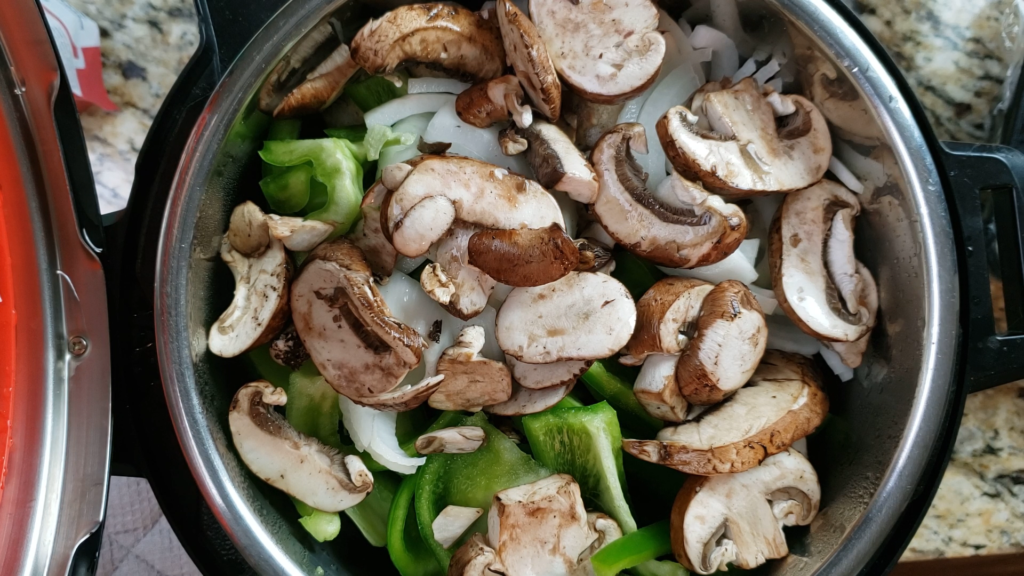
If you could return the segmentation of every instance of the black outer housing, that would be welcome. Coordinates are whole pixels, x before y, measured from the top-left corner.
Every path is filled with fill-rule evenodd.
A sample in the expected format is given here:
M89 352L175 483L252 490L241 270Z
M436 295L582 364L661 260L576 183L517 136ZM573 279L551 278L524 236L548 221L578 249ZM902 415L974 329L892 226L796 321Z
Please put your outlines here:
M178 162L194 124L212 92L239 52L287 0L195 0L201 31L200 46L170 92L154 122L136 165L136 177L126 211L106 231L108 249L103 253L111 315L114 421L112 474L147 477L168 521L203 574L250 574L255 573L235 549L198 490L178 444L163 393L156 356L153 311L155 264L161 221ZM1016 195L1017 231L1023 230L1024 197L1020 183L1024 180L1024 155L1004 146L977 147L939 142L909 85L883 48L849 8L839 0L827 0L870 47L899 88L928 143L942 178L944 199L950 207L956 243L962 305L959 337L964 343L955 362L956 384L949 389L941 437L936 439L923 479L890 535L860 573L883 574L892 569L916 531L935 494L952 450L967 393L1024 376L1024 344L1020 337L995 337L977 191L987 188L1012 187ZM1015 142L1024 150L1024 111L1010 115L1008 130ZM995 357L1003 367L997 374L985 368L992 365ZM1014 253L1019 261L1021 238L1017 236ZM1020 282L1006 293L1022 294ZM1016 106L1021 106L1024 90L1018 90ZM947 167L954 170L952 178L947 177Z

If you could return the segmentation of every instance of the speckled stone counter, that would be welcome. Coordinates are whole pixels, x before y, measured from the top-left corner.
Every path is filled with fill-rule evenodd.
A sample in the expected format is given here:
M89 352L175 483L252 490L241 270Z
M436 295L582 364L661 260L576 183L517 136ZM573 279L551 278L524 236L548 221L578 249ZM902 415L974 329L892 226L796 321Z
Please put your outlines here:
M998 103L1010 64L1018 25L1014 9L1016 0L854 0L869 28L875 33L901 66L925 107L940 138L983 142L991 136L989 116ZM109 114L93 108L82 116L102 208L107 212L123 206L131 186L135 159L158 106L199 42L191 0L70 0L71 4L97 21L101 27L105 84L122 111ZM1024 551L1024 381L981 393L969 398L953 457L931 509L906 553L904 560Z

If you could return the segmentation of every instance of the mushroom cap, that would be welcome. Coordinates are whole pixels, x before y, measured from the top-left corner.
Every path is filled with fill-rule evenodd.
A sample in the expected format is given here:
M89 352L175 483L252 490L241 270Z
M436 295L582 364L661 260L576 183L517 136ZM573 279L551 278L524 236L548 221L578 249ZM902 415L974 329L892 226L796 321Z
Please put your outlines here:
M376 410L390 412L403 412L411 410L421 405L431 397L441 385L444 379L442 375L427 377L415 382L400 385L386 392L371 396L351 398L353 402L359 405L372 408Z
M293 325L289 325L276 336L271 342L269 348L269 352L272 359L279 364L290 368L293 370L299 370L303 363L309 359L309 355L297 333Z
M870 341L871 329L875 326L879 304L877 286L871 272L861 263L857 261L857 271L863 281L861 291L858 296L860 306L868 311L868 320L869 330L863 337L852 342L826 342L826 345L837 353L845 365L851 368L856 368L861 364L864 354Z
M237 242L253 248L252 238L256 235L261 235L250 219L245 219L244 232L240 231L233 214L232 225L222 239L220 253L222 260L228 265L235 279L235 290L231 304L213 324L208 332L207 347L215 355L227 358L235 357L255 347L270 341L287 323L289 312L289 284L292 273L292 264L281 242L267 236L265 246L257 256L248 257L233 248L230 238L235 237ZM247 233L257 230L253 235Z
M726 569L729 562L742 569L752 569L771 559L781 558L789 554L782 526L809 525L816 515L820 504L820 488L817 476L811 464L797 451L792 449L767 458L762 465L742 473L710 477L691 476L680 491L673 505L670 530L673 551L678 561L692 571L705 575Z
M456 113L462 121L479 128L487 128L496 123L507 121L511 114L517 125L524 127L531 125L533 120L532 109L523 103L523 92L519 81L515 76L507 75L477 84L462 92L456 97Z
M460 426L439 429L435 431L426 433L418 437L415 443L415 448L418 453L425 455L438 453L457 454L474 452L486 442L486 435L482 428L475 426Z
M476 267L498 282L515 287L528 287L544 285L563 277L578 266L580 254L574 243L557 223L539 229L483 230L475 233L469 240L468 247L469 265Z
M637 322L633 335L623 351L628 355L620 357L620 363L632 366L641 365L647 356L654 353L669 354L678 354L683 350L693 333L705 296L713 289L714 285L699 279L680 277L667 277L655 283L637 302Z
M625 345L631 336L636 319L635 304L627 289L617 280L605 274L586 272L571 272L565 277L543 286L515 289L510 292L498 313L495 332L499 345L506 354L524 362L535 364L544 364L564 360L593 360L609 357Z
M307 252L312 250L329 236L333 232L335 227L331 223L297 217L281 216L274 214L268 214L267 219L270 236L281 241L288 250Z
M514 357L506 355L506 364L510 368L513 380L524 388L535 390L541 390L553 387L573 384L592 365L592 361L563 361L546 364L534 364L518 361Z
M682 394L676 382L676 366L679 354L649 354L645 359L633 387L634 394L639 402L650 415L663 421L680 423L685 420L689 406Z
M442 237L455 219L487 229L503 230L524 228L543 229L555 223L564 228L564 221L559 206L553 197L537 183L492 164L472 159L459 157L423 156L418 159L412 169L385 202L381 217L385 234L390 234L397 252L410 257L417 257L425 253L427 248ZM441 204L446 202L453 207L450 217L444 217L440 209L413 211L428 199ZM395 235L399 227L408 231L400 235Z
M361 211L362 217L349 235L349 239L360 249L370 266L373 273L385 278L391 275L394 269L397 258L397 253L390 241L384 234L381 228L381 220L380 216L383 202L389 190L379 179L367 191L361 203Z
M828 400L820 384L820 377L808 358L769 349L748 384L719 405L678 426L662 429L655 440L623 440L623 449L639 459L666 466L690 474L704 475L733 474L758 466L767 457L785 450L795 441L808 435L822 422L828 411Z
M539 183L546 188L566 192L571 199L584 204L592 204L598 195L599 186L594 169L569 137L558 126L536 119L529 127L518 131L519 135L529 143L526 152L528 161Z
M335 33L331 21L322 21L302 37L280 60L267 77L260 89L258 104L259 110L267 114L273 114L287 94L301 83L312 70L319 64L318 60L330 54L341 42Z
M508 571L508 576L523 576L545 574L572 574L579 563L579 559L598 537L590 527L579 486L570 475L556 474L534 482L500 491L494 495L488 518L488 541Z
M242 386L235 394L230 405L228 419L234 444L242 460L253 473L271 485L306 503L313 508L327 512L335 512L347 509L361 502L373 487L373 478L358 456L345 456L314 438L296 431L272 406L283 406L287 400L286 393L263 379Z
M360 250L344 238L319 245L309 256L291 291L292 316L297 331L318 370L337 392L353 400L364 399L382 394L395 388L408 372L420 362L425 342L415 330L392 317L391 312L372 282L371 271Z
M477 227L456 221L445 236L433 246L430 252L432 263L423 270L420 277L421 286L430 297L443 306L450 314L464 320L476 317L486 308L488 300L496 285L496 280L475 265L472 259L472 242L477 233Z
M512 66L523 87L533 104L541 114L553 122L558 120L561 108L561 85L545 44L532 21L510 0L499 0L496 7L497 18L508 63Z
M448 576L507 576L507 571L498 558L496 552L487 545L483 535L475 533L452 555L448 570Z
M415 62L438 65L458 76L464 76L476 81L488 80L502 75L505 68L505 54L498 28L469 9L457 5L442 3L426 3L401 6L388 12L380 18L371 20L353 38L351 45L352 58L370 74L391 73L400 63Z
M511 395L506 401L483 407L486 412L501 416L521 416L538 413L551 408L567 396L575 386L575 381L566 384L542 389L528 389L513 381Z
M806 333L823 340L849 343L861 338L870 331L870 312L865 308L859 308L856 313L851 311L849 302L844 301L837 285L836 271L829 264L838 264L840 253L852 254L852 230L839 228L852 225L852 219L834 218L842 210L854 216L860 212L859 198L840 184L829 180L822 180L813 186L787 195L772 224L769 239L768 253L774 291L780 305L790 319Z
M654 3L649 0L581 0L574 2L555 2L547 0L529 0L530 15L558 73L574 91L589 100L601 103L621 102L642 92L657 79L667 48L664 39L657 30L660 15Z
M256 256L262 253L270 243L270 229L266 214L254 203L250 201L245 201L236 206L232 211L226 236L231 248L246 257Z
M796 110L793 114L776 119L771 106L751 78L746 78L731 87L704 95L702 110L690 110L683 106L677 106L669 110L657 123L657 131L666 155L676 170L685 176L702 182L711 189L731 197L740 197L770 192L787 192L807 187L821 179L827 170L832 153L831 139L824 117L811 102L798 95L779 95L783 105L792 104ZM697 124L699 117L706 117L713 132L702 130Z
M714 287L704 298L695 328L696 334L681 354L676 370L677 382L684 397L692 404L703 405L716 404L745 384L757 367L765 351L768 337L767 325L760 305L747 287L739 281L727 280Z
M466 326L460 333L454 344L444 351L437 365L437 373L444 376L444 381L428 402L431 407L441 410L454 410L479 411L482 407L508 400L512 393L511 373L503 363L485 358L479 354L484 345L485 332L482 326Z
M351 57L349 46L341 44L323 61L310 72L302 83L284 97L273 112L274 118L289 118L318 112L330 106L341 94L346 83L361 68Z
M812 49L799 50L798 59L802 85L807 89L809 98L818 108L829 123L832 131L840 138L865 145L875 145L885 140L879 124L855 85L844 75L839 74L835 66L822 55Z
M641 124L620 124L605 134L592 152L592 161L601 186L593 210L604 229L620 244L633 253L665 266L677 268L690 268L718 262L736 250L746 235L747 224L742 210L675 174L669 176L664 184L679 198L679 206L672 206L658 200L646 186L646 174L633 157L630 149L646 152L647 140Z

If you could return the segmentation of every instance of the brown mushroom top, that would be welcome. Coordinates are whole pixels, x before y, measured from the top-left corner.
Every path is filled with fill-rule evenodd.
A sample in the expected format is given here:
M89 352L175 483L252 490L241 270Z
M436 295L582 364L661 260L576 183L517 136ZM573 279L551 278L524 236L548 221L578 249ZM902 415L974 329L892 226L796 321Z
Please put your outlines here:
M497 16L507 57L523 87L538 111L553 122L558 120L561 107L561 85L545 45L532 21L510 0L499 0L496 7Z

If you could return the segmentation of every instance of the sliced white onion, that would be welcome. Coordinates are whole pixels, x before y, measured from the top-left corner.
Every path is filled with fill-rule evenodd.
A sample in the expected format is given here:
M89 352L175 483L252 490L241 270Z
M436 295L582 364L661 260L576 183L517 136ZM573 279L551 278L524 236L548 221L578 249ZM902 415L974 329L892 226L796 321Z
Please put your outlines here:
M637 122L642 106L649 96L652 89L648 89L642 93L626 102L617 120L617 124Z
M686 19L681 17L677 22L681 30L686 37L689 38L693 31L692 27Z
M819 352L831 370L839 377L842 382L848 382L854 378L854 370L846 366L842 361L839 354L829 348L823 343L819 343Z
M389 101L365 113L364 118L367 126L380 125L391 126L400 120L416 114L435 112L450 103L454 110L456 96L449 94L438 94L410 94Z
M572 200L566 193L559 191L550 191L550 193L556 200L561 210L565 224L565 232L571 238L576 238L579 216L579 204Z
M642 107L638 120L645 130L649 152L645 155L637 155L637 159L648 175L647 185L649 189L655 190L668 174L665 169L666 156L659 141L656 129L657 122L670 108L685 103L701 85L693 70L693 66L688 62L674 70L657 84Z
M773 314L776 310L778 306L778 302L773 291L753 285L748 285L747 287L755 297L762 309L763 313L767 316Z
M397 412L384 412L356 404L344 396L339 395L339 405L342 413L343 423L358 450L367 452L379 463L390 470L403 474L413 474L427 459L410 457L400 448L396 433Z
M658 29L666 33L672 38L681 58L688 58L693 51L689 41L688 36L678 23L670 17L666 11L660 8L659 12L660 16Z
M809 357L817 353L820 346L820 342L800 329L785 315L774 314L765 316L768 329L768 337L767 348L804 355Z
M736 0L713 0L710 5L711 22L713 26L731 38L735 43L739 51L748 55L752 50L753 42L746 34L743 29Z
M777 93L782 93L783 89L784 83L782 78L776 78L769 81L764 84L765 86L770 87Z
M693 0L690 7L682 13L682 19L688 22L696 22L709 20L711 15L710 6L713 0Z
M592 222L581 232L580 237L590 238L605 245L610 248L614 247L616 243L600 223L596 222Z
M839 180L842 184L852 191L859 194L863 193L865 188L863 184L849 169L846 165L839 160L836 156L831 156L829 163L829 169Z
M754 283L758 279L758 274L754 266L738 249L721 261L713 264L691 269L680 269L658 266L662 271L669 275L696 278L717 284L726 280L737 280L749 285ZM752 241L745 240L744 243Z
M379 179L384 167L411 159L419 155L418 146L418 141L425 131L434 113L427 112L410 116L395 123L392 127L392 132L402 132L412 134L416 137L414 143L404 146L387 146L382 149L378 160L376 177Z
M695 49L706 48L712 48L711 72L708 80L715 81L732 76L739 69L739 54L735 42L722 32L706 25L698 25L694 30L689 39L691 44Z
M406 275L410 274L424 262L427 260L426 256L422 256L415 258L410 258L403 255L398 255L395 265L393 269Z
M522 175L532 178L532 171L524 155L507 156L501 151L498 135L500 130L499 126L482 129L463 122L456 113L454 96L440 95L450 98L449 102L439 109L428 126L423 136L424 141L432 143L441 142L453 144L448 153L473 158L503 167Z
M769 194L762 196L758 196L750 198L751 202L755 208L761 225L756 228L766 234L770 227L774 216L785 199L786 194Z
M408 81L408 94L435 93L442 93L459 94L470 87L470 84L462 82L458 80L449 78L441 78L426 77L422 78L410 78Z
M753 75L754 80L758 83L759 86L762 86L776 74L778 73L781 67L778 61L773 58Z
M435 539L444 548L448 550L483 513L483 509L478 508L447 505L432 523L432 527Z
M732 77L732 82L737 82L754 74L757 69L757 61L752 56L742 65Z
M514 287L506 285L501 283L497 283L488 301L488 306L498 310L504 302L507 297Z
M741 253L748 260L752 266L756 265L758 251L760 246L760 239L747 239L742 242L737 251Z
M873 187L882 186L888 179L883 164L858 152L847 143L837 139L833 143L833 153L861 182Z

